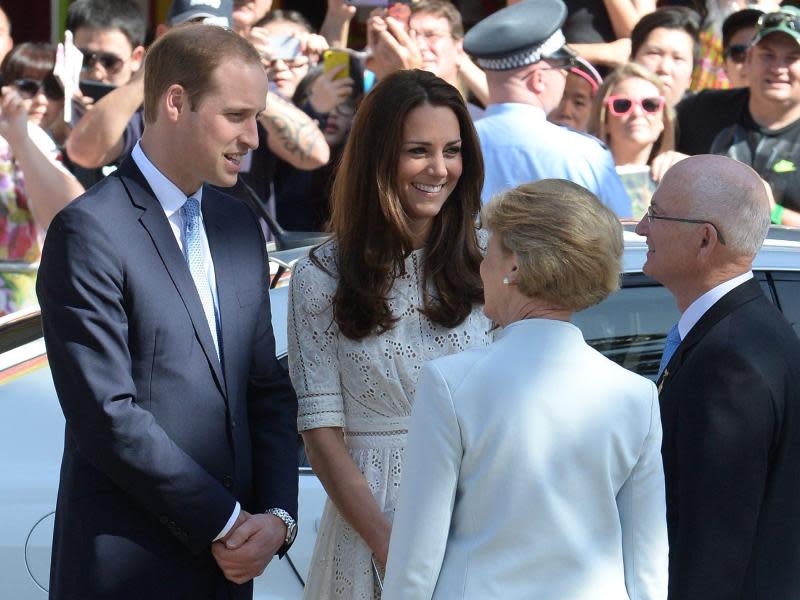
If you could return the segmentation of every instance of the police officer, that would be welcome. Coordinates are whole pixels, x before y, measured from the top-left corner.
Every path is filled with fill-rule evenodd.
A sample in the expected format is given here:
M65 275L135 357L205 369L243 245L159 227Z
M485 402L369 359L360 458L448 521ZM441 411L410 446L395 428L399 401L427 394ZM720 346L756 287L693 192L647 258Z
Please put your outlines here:
M617 174L610 152L596 138L547 122L547 114L557 106L563 93L567 72L574 55L565 45L565 38L560 28L566 17L567 10L562 0L524 0L491 15L476 25L465 37L464 48L487 73L490 101L484 118L476 122L487 172L481 199L486 202L495 194L523 183L546 178L561 178L576 182L594 193L620 217L630 217L631 211L630 200Z

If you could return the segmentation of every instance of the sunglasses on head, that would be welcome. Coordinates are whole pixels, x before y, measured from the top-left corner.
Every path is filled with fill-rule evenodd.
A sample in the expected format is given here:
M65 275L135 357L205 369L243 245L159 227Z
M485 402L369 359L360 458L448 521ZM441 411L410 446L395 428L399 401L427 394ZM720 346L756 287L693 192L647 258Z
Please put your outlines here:
M122 68L124 60L113 53L103 52L96 52L86 49L79 48L84 57L82 67L85 71L91 68L98 62L106 72L114 74Z
M55 79L55 78L48 76L43 81L27 78L15 80L13 84L20 96L25 99L32 99L41 92L50 100L59 100L64 98L63 91Z
M724 58L729 59L735 63L740 64L745 61L746 55L749 45L743 44L736 44L730 46L725 50L723 54Z
M779 11L775 12L762 14L759 18L756 25L756 31L778 27L784 25L794 31L800 32L800 17L792 13Z
M645 113L651 114L655 114L662 110L666 99L662 96L657 96L642 98L632 98L628 96L620 95L614 95L608 97L606 101L610 112L615 116L624 116L631 112L635 104L640 106Z

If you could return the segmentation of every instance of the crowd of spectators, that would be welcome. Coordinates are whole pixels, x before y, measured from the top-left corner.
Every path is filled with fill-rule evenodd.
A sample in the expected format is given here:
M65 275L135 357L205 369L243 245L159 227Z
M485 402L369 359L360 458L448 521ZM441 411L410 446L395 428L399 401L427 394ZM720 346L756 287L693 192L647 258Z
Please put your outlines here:
M0 272L0 315L34 302L32 285L42 240L54 213L117 168L143 133L144 68L147 44L171 27L198 20L230 27L250 41L260 54L271 84L267 108L258 118L259 148L242 158L242 176L232 191L287 231L323 232L329 226L331 185L359 103L375 84L397 70L417 68L431 72L460 90L479 133L486 167L483 202L501 189L549 176L573 180L592 190L621 217L641 218L664 171L690 154L712 153L729 156L752 166L771 186L774 198L772 222L800 226L800 189L796 166L800 149L800 11L793 2L702 0L564 0L565 15L557 18L569 50L516 68L481 60L515 39L515 25L484 48L478 31L492 24L491 9L519 4L519 23L533 31L550 17L526 12L526 0L488 3L418 0L384 9L357 9L345 0L329 0L319 29L317 14L273 7L271 0L174 0L165 23L148 25L135 0L74 0L68 7L66 25L83 57L81 90L65 100L54 45L13 40L11 26L0 4L0 54L3 88L0 110L0 260L16 264ZM65 103L71 103L70 120L64 120Z

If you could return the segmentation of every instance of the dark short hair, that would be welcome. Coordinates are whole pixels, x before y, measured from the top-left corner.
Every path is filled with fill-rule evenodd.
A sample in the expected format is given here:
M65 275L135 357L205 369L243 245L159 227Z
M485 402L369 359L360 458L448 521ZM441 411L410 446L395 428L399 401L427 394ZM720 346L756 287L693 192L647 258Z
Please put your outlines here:
M699 54L699 47L700 17L694 10L681 6L671 6L660 8L642 17L634 27L631 33L631 57L635 57L639 50L653 31L659 28L681 30L688 34L693 41L694 51L694 61L697 62Z
M74 33L81 28L104 30L111 29L118 29L125 35L133 48L143 45L146 33L146 23L137 3L132 0L75 0L69 7L67 11L66 28Z
M730 14L724 21L722 27L722 36L723 50L727 49L730 44L731 39L736 33L742 29L755 26L759 18L764 12L754 8L747 8Z
M449 22L452 36L456 39L463 39L464 35L464 28L461 13L455 5L447 0L420 0L412 5L411 14L413 15L422 13L444 18Z
M262 67L259 54L249 42L231 30L217 26L198 23L186 23L173 28L156 41L147 53L145 65L144 94L144 115L146 124L154 122L157 114L157 107L161 97L172 84L179 84L186 90L191 109L195 109L204 96L215 89L214 72L226 60L236 59Z
M14 47L5 57L0 68L3 83L9 84L16 80L29 78L42 81L53 72L56 50L54 46L44 43L25 42Z
M273 22L279 21L290 22L302 26L308 31L314 33L315 31L311 24L300 12L293 10L276 9L268 12L254 24L254 27L263 27Z

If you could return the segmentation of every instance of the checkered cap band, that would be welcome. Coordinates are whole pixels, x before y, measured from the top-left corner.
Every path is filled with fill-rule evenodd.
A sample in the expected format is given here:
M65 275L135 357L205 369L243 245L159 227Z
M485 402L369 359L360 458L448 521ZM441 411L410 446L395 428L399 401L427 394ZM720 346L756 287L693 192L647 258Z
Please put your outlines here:
M497 58L477 58L476 61L479 66L484 69L496 71L510 70L520 68L537 62L556 52L564 46L566 42L565 36L559 28L552 35L539 45L533 49L529 49L510 55Z

